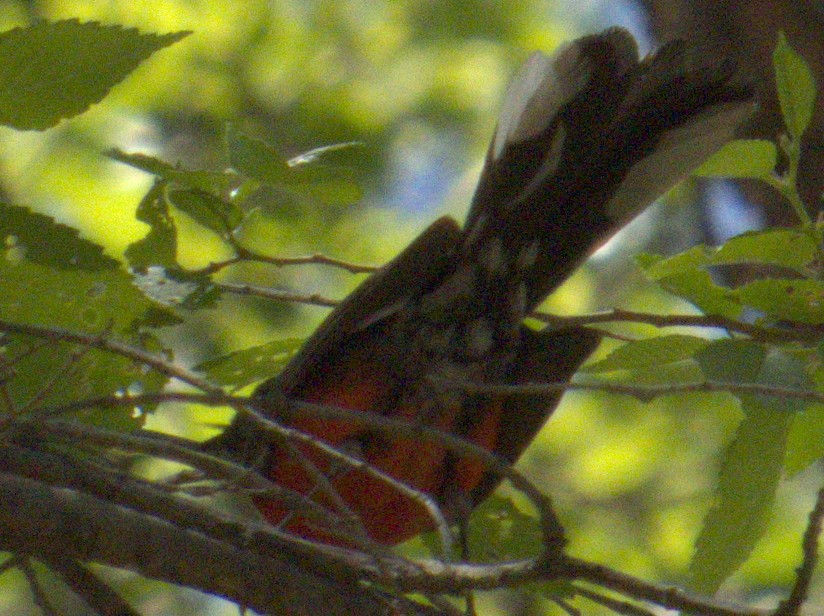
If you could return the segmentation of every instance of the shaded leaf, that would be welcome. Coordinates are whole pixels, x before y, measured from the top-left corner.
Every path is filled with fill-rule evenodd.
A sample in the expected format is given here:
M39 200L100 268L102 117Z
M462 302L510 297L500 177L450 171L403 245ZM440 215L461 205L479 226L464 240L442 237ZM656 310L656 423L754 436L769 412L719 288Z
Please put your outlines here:
M467 538L471 556L477 561L495 562L518 558L528 558L537 556L542 548L542 535L539 519L522 512L511 499L503 496L493 495L472 511Z
M240 183L240 179L234 174L200 170L187 170L178 168L152 156L138 153L126 153L117 149L110 149L105 153L109 158L154 175L171 183L188 187L194 190L206 192L219 197L234 188Z
M103 248L90 241L80 238L77 230L56 222L50 217L33 212L24 207L0 203L0 233L5 251L5 258L15 260L24 259L30 262L61 268L80 269L92 271L118 268L120 263L104 254Z
M278 185L285 181L290 168L288 162L273 147L261 140L252 138L239 131L231 122L226 129L226 139L228 156L231 166L240 173L263 184Z
M125 256L131 267L138 271L143 271L152 266L158 266L172 269L177 268L177 231L174 221L169 212L165 194L165 182L157 180L138 205L136 215L137 219L149 225L150 229L148 233L144 238L133 243L126 249Z
M57 124L60 120L79 114L101 100L113 86L117 84L153 53L184 38L189 32L180 32L163 35L143 34L134 29L68 20L53 23L42 21L27 27L17 28L0 34L0 123L24 130L43 130Z
M238 207L209 193L196 190L168 190L167 195L170 204L189 215L199 224L221 235L225 235L239 226L243 219L243 213Z
M221 385L230 386L234 389L239 389L248 385L271 378L279 374L288 362L304 343L304 339L285 339L272 341L262 345L230 353L226 355L205 361L195 366L195 370L205 373L211 380Z
M771 512L777 486L781 476L787 435L793 416L785 413L777 413L753 403L745 406L745 416L738 428L736 435L725 455L720 474L716 502L709 512L696 542L696 550L690 565L691 586L698 592L711 594L745 562L757 542L763 536Z
M97 335L104 334L122 340L130 340L136 322L141 321L153 304L134 286L128 273L119 268L94 271L75 269L60 269L27 260L13 262L0 258L0 276L4 290L0 295L0 318L17 323L60 328ZM55 340L45 341L15 334L4 345L5 361L11 363L15 373L3 383L16 408L23 408L37 398L39 405L55 405L128 391L158 392L168 379L153 371L148 371L131 360L109 353L87 349ZM91 409L75 413L76 418L101 425L123 429L139 427L144 416L126 408Z

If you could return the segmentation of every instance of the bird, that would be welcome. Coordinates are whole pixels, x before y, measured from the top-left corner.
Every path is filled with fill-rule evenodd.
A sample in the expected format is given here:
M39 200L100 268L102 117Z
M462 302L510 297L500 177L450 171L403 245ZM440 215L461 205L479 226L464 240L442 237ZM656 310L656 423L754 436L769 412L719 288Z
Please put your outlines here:
M463 455L444 443L342 417L294 411L299 404L340 408L442 431L488 450L507 463L515 463L559 404L561 394L506 397L474 392L467 388L438 386L438 382L514 385L567 382L600 343L600 333L584 326L532 328L523 320L587 258L644 209L735 136L736 129L754 110L753 88L732 61L692 50L682 41L673 41L641 59L636 41L626 29L612 28L568 42L549 55L537 51L529 56L509 86L464 225L447 216L436 220L396 257L373 274L333 310L283 370L257 387L249 402L256 413L310 439L294 440L261 428L250 414L239 412L222 434L207 442L204 449L251 465L292 499L268 492L252 496L255 506L268 522L302 539L337 545L395 545L435 526L430 510L408 488L431 499L449 522L456 522L497 488L502 478L480 460ZM317 443L345 452L358 464L344 464ZM387 482L370 468L393 478Z

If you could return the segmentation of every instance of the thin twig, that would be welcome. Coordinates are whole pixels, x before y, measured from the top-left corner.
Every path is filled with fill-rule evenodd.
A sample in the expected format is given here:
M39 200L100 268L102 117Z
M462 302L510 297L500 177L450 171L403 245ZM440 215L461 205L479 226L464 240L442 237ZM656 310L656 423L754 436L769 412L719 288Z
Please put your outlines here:
M824 394L812 391L752 383L736 383L709 381L689 383L677 383L665 385L626 385L611 383L558 382L528 383L516 385L502 385L450 380L433 376L429 378L441 386L460 390L473 394L486 394L504 396L530 396L553 395L561 391L577 390L629 395L642 400L648 400L660 396L684 393L716 393L747 394L824 403Z
M42 339L66 341L109 352L131 359L136 362L150 366L162 374L180 381L206 392L215 393L222 392L221 389L195 373L155 355L121 342L116 341L101 335L73 331L57 327L46 327L23 324L0 320L0 331L22 334Z
M247 284L242 284L226 282L214 282L213 286L224 291L239 295L252 296L275 301L283 301L325 307L333 307L339 304L340 300L331 299L317 294L301 294Z
M818 342L824 335L824 327L795 322L791 328L765 327L715 315L661 315L616 309L607 312L576 316L560 316L539 312L531 313L531 317L550 324L568 327L590 325L601 323L625 321L648 324L657 327L690 327L717 328L746 335L763 342Z
M323 265L341 269L353 274L368 273L376 271L380 267L357 264L334 258L318 253L310 255L297 257L272 257L249 250L241 245L230 235L229 240L236 252L236 256L220 261L211 263L206 267L193 271L197 274L210 275L230 266L246 262L255 262L269 264L278 267L309 265Z

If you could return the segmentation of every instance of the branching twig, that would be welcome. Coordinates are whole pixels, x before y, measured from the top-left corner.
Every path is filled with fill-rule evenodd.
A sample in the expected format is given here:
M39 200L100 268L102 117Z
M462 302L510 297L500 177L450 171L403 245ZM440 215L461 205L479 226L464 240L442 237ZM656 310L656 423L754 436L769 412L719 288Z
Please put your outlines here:
M318 253L306 256L285 258L279 257L273 257L254 252L242 246L236 242L231 242L237 256L221 261L211 263L205 267L194 271L193 273L205 275L210 275L230 266L246 262L255 262L268 264L280 267L317 264L329 266L344 270L353 274L368 273L376 271L378 267L357 264L334 258Z

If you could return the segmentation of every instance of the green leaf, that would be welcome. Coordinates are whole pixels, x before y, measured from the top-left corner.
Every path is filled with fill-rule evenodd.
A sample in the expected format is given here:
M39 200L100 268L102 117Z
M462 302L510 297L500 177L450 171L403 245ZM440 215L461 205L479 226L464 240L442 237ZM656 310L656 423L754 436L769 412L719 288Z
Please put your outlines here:
M764 385L791 390L807 391L812 389L812 384L806 373L806 363L800 358L777 348L768 349L756 342L745 340L724 339L711 342L695 356L706 379L723 383ZM780 413L795 412L801 411L806 403L794 398L753 394L735 394L744 404L753 405Z
M693 304L706 314L723 316L734 319L740 317L742 308L733 292L714 283L709 273L703 270L694 270L668 276L658 280L659 286L670 293L680 297Z
M240 184L240 180L236 174L226 172L222 173L203 170L185 170L171 165L155 157L138 153L126 153L117 149L110 149L104 154L112 159L156 176L173 184L178 184L199 191L205 192L220 197Z
M288 162L272 147L261 140L251 138L239 131L231 122L226 129L226 139L228 155L230 163L235 170L244 175L261 183L269 185L278 185L285 182L290 168Z
M817 256L817 247L809 235L789 229L772 229L764 231L749 232L730 239L716 251L710 260L714 265L741 263L750 263L776 265L794 269L801 269L812 263Z
M0 123L22 130L43 130L57 124L60 120L77 115L102 99L112 87L121 81L143 61L155 52L184 38L189 32L180 32L163 35L143 34L134 29L68 20L51 23L42 21L27 27L17 28L0 34Z
M195 366L195 370L205 373L213 382L236 389L271 378L279 373L304 343L304 339L286 339L274 341L254 347L230 353L226 355L205 361Z
M142 271L151 266L158 266L170 269L175 269L179 267L177 263L177 231L174 221L169 212L165 194L165 181L157 181L144 197L138 206L136 215L137 219L149 225L150 229L147 235L142 239L130 245L125 252L125 256L131 267L138 271Z
M824 324L824 283L810 279L763 279L754 281L740 287L734 291L741 303L761 311L774 318L794 321L811 324Z
M235 229L239 226L243 219L243 212L234 205L206 192L195 190L168 190L167 195L169 203L190 216L199 224L223 236Z
M588 373L608 372L618 370L633 370L653 368L658 369L663 365L692 359L695 354L709 344L708 339L685 335L675 334L629 342L612 351L606 358L583 367L580 371Z
M472 511L467 537L470 553L473 559L479 561L496 562L518 558L527 558L534 557L540 553L542 544L542 534L540 524L538 519L525 513L509 498L497 495L493 495Z
M696 541L695 553L690 565L691 586L700 593L711 594L745 562L758 540L763 536L772 508L778 483L781 477L787 435L793 416L785 413L777 413L753 403L745 406L745 416L738 428L736 436L727 451L722 464L716 501L706 517L701 531Z
M817 461L824 457L824 417L824 404L809 404L802 412L795 415L788 437L787 448L785 459L785 471L789 478L804 470Z
M792 138L799 140L809 125L814 112L816 93L816 86L812 71L806 61L791 48L784 34L780 32L778 42L773 54L773 62L775 73L778 96L783 119Z
M61 268L80 269L91 271L118 268L120 263L105 255L101 247L87 240L81 239L76 230L56 222L50 217L33 212L24 207L0 203L0 237L3 241L6 259L17 260L25 259L30 262Z
M136 323L144 321L145 316L154 306L133 284L128 272L113 268L96 271L53 267L25 259L19 260L0 259L0 278L3 288L0 298L0 319L18 323L88 332L90 336L104 335L126 341L130 340ZM4 387L17 409L26 408L31 401L37 400L39 405L56 405L128 391L156 392L160 390L167 380L164 376L120 356L52 340L43 345L43 340L20 335L8 336L3 346L4 360L14 367L14 373L4 381ZM126 408L91 409L74 413L77 418L100 425L128 429L140 426L144 416Z
M773 172L777 163L777 146L772 142L767 140L753 139L742 139L729 142L709 158L692 173L696 176L704 177L754 178L759 179L769 177Z
M683 252L667 258L657 255L641 253L635 259L647 278L654 281L676 274L691 272L710 263L710 253L704 245L698 245Z
M761 344L746 340L722 339L711 342L694 357L701 367L706 379L719 382L738 383L752 383L756 382L765 360L767 351Z

